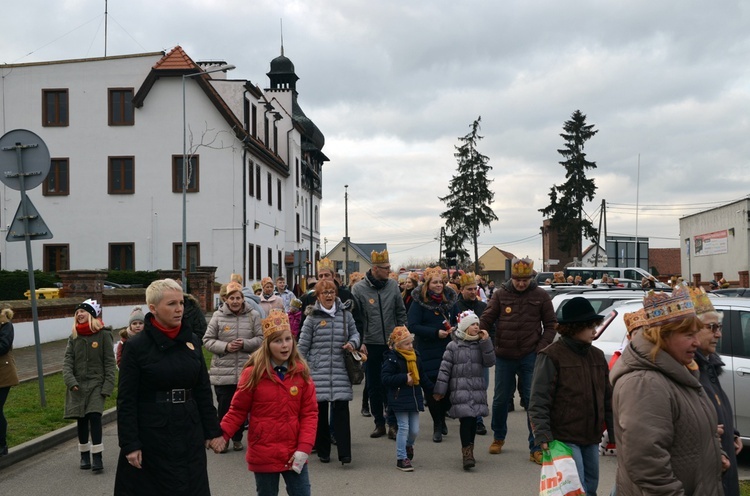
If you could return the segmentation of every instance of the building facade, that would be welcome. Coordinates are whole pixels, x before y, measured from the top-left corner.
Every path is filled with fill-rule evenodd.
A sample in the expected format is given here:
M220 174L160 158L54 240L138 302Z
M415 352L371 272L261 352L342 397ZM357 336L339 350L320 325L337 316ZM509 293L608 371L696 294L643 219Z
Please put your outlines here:
M270 62L269 87L264 90L246 80L228 78L223 61L195 62L178 46L169 52L0 66L2 81L0 105L3 133L15 129L29 129L43 139L51 154L51 171L41 186L27 193L52 233L53 239L32 241L35 268L51 272L70 269L149 270L182 268L183 190L185 186L188 273L202 266L216 266L217 281L227 281L231 273L242 273L247 282L281 274L294 281L293 252L306 249L316 258L320 243L320 210L324 136L298 106L294 65L282 54ZM0 239L0 268L11 270L27 268L24 243L7 242L4 234ZM20 201L20 193L4 186L0 190L0 226L6 234ZM187 158L187 182L183 184L183 152Z

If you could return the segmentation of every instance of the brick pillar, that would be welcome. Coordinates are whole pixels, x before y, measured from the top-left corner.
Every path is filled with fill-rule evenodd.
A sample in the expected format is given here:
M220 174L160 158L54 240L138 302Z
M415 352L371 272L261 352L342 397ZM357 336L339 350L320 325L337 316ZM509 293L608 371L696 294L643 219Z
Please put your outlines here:
M692 275L693 281L692 287L698 288L700 286L701 280L701 274L699 273L695 273Z
M201 290L202 297L206 303L202 308L206 311L213 311L214 292L214 288L216 277L217 266L199 266L195 268L199 273L203 274L205 278ZM191 289L191 293L201 300L198 295L197 289ZM192 280L191 285L192 287Z
M157 272L159 279L164 279L168 278L176 280L179 280L181 277L181 271L179 270L168 270L164 269L166 270L157 270Z
M745 288L746 288L750 287L750 277L748 269L743 271L738 271L739 277L739 286Z
M62 281L62 292L61 296L66 298L70 297L74 298L79 297L82 301L88 298L96 299L100 304L102 301L103 287L107 272L94 270L66 270L57 272Z

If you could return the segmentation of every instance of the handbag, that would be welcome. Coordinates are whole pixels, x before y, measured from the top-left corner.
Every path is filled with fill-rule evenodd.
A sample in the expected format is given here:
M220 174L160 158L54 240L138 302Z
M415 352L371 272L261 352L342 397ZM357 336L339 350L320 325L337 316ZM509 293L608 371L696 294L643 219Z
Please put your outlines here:
M363 355L356 351L352 351L344 350L344 361L348 377L352 385L358 385L362 383L365 374L364 372L363 363L367 358L363 359Z
M572 454L572 450L564 443L560 441L553 441L549 443L549 450L543 451L539 493L539 496L581 496L585 495Z

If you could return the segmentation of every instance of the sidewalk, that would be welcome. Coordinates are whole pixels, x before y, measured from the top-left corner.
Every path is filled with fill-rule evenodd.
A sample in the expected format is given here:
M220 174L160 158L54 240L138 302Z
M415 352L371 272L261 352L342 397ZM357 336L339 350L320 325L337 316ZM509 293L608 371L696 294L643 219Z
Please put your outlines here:
M65 351L67 344L67 339L47 343L41 344L41 350L43 369L43 374L48 375L62 371ZM15 359L18 376L21 382L32 380L38 377L36 346L30 346L22 348L13 348L13 354Z

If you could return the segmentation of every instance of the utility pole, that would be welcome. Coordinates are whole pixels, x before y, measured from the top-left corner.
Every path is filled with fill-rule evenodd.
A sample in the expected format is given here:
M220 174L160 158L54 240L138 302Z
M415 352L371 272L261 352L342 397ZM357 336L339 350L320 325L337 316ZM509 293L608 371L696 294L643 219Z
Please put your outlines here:
M345 235L344 239L345 245L345 276L344 285L349 285L349 248L348 225L348 185L345 185Z

